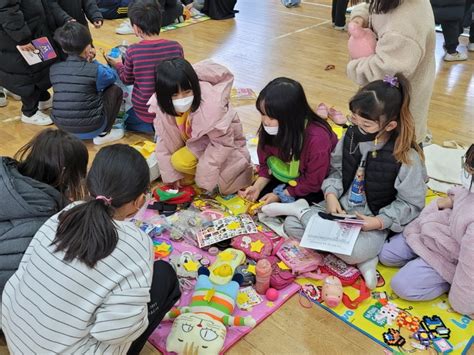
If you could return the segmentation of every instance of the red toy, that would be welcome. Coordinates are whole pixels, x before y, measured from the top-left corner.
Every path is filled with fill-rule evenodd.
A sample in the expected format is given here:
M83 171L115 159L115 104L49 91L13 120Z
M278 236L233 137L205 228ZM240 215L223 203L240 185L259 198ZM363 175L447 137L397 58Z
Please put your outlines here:
M186 186L179 188L177 192L172 186L166 185L158 186L153 192L153 197L159 202L165 202L169 204L179 204L190 203L195 195L195 189L191 186Z

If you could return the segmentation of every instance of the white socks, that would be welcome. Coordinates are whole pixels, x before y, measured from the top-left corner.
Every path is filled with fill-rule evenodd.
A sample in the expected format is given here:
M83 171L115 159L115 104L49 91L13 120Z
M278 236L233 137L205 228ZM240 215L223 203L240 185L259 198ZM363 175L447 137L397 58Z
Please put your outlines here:
M374 258L368 260L357 265L359 269L362 274L366 284L369 289L375 289L377 284L377 273L376 269L378 262L378 257L374 257Z
M309 209L309 203L304 199L300 199L296 201L291 203L273 203L266 205L262 207L262 212L271 217L282 216L292 216L297 217L299 220L303 214Z

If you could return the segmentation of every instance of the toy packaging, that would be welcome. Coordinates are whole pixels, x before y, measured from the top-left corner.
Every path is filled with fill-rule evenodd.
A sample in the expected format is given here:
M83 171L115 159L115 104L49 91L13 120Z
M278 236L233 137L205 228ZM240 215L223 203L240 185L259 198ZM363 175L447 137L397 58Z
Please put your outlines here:
M257 228L254 222L250 216L245 214L238 216L231 216L212 221L210 226L202 229L198 232L197 237L198 244L200 248L208 246L243 234L250 234L257 233Z

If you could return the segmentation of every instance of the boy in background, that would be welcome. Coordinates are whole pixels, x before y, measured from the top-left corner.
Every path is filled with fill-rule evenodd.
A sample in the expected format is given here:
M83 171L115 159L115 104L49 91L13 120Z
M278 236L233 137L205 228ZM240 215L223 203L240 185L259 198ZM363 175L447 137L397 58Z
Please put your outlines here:
M150 98L155 92L155 67L162 61L184 56L183 49L181 45L177 42L159 38L162 21L161 10L158 1L154 0L135 0L129 7L128 12L129 18L136 36L142 39L139 43L133 44L127 49L123 63L121 57L117 58L107 57L109 64L116 69L122 82L126 85L134 85L132 95L132 107L127 113L127 118L125 122L125 128L128 130L149 133L154 133L153 122L155 114L148 112L148 107L147 103Z
M50 78L54 92L51 118L56 125L62 129L75 135L81 139L93 139L94 144L98 145L111 142L122 138L124 134L123 129L112 129L122 102L123 91L114 84L117 79L117 75L113 69L101 64L95 60L95 49L91 46L92 38L88 28L77 22L69 22L56 31L55 39L61 46L63 50L68 56L65 61L54 64L50 70Z

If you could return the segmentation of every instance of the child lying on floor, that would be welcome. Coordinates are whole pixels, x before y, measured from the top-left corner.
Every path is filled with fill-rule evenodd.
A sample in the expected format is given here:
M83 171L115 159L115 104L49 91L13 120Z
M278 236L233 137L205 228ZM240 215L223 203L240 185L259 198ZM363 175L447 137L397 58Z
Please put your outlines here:
M402 267L392 280L391 287L398 296L404 299L417 301L433 299L448 291L450 303L454 310L462 314L474 316L474 202L473 176L474 172L474 143L469 149L464 157L461 175L462 187L457 187L450 190L447 197L438 199L425 208L417 219L416 219L405 228L404 232L393 237L385 244L379 257L381 262L388 266Z
M377 257L390 231L401 232L404 226L418 216L424 206L426 190L425 179L426 174L423 163L423 155L420 148L415 142L414 123L408 107L409 103L409 84L401 74L397 76L375 81L362 88L351 100L349 105L353 115L351 120L353 124L338 143L332 155L330 173L323 183L322 188L324 195L327 213L354 213L366 222L356 241L351 255L336 255L349 264L356 264L362 273L366 283L370 289L375 288L377 279L376 274ZM301 238L311 217L318 215L320 208L310 208L306 200L299 200L293 203L265 205L261 211L270 216L289 215L285 222L285 230L288 235Z

